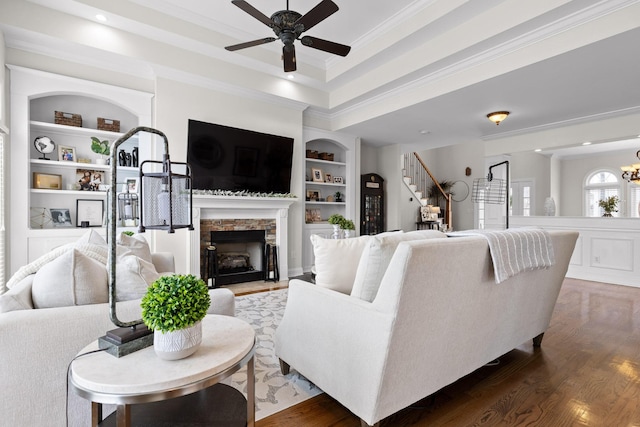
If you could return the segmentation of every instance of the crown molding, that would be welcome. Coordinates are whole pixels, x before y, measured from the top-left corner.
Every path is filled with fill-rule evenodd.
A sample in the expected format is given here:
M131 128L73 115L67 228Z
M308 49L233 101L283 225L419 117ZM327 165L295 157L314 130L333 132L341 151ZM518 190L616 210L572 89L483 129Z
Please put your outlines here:
M330 115L331 120L381 103L385 103L389 98L401 96L415 91L424 86L429 85L461 72L469 70L482 64L488 63L517 51L545 40L596 19L638 3L640 0L603 0L598 3L567 16L523 34L506 42L498 44L479 53L470 56L464 59L438 69L406 83L393 86L381 93L366 97L361 101L351 103L346 107L332 109Z
M230 84L167 67L157 65L153 67L157 77L165 78L171 80L228 94L241 97L247 99L263 102L274 105L297 111L305 111L309 106L309 104L289 99L240 86Z

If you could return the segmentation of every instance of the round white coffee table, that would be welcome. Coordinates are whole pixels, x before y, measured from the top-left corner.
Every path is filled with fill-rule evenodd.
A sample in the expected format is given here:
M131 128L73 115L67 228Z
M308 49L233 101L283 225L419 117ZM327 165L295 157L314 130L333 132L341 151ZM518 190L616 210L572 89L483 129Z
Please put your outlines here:
M233 317L217 315L207 315L203 321L203 334L201 347L194 354L184 359L173 361L162 360L156 356L152 346L122 357L117 358L105 352L91 353L73 360L70 369L70 383L76 393L92 402L92 426L97 426L102 419L102 404L117 404L116 423L118 427L129 427L131 423L131 410L130 405L154 402L175 398L204 390L233 374L246 364L247 368L247 426L254 426L255 418L255 384L254 369L255 333L252 327L244 321ZM98 342L94 341L78 354L83 354L98 349Z

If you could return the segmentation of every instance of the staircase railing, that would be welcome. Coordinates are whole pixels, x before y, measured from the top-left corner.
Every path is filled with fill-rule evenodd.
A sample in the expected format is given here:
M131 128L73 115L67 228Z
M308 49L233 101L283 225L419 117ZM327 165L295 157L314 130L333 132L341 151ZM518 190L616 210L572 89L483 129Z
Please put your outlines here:
M434 184L446 202L444 217L449 228L453 228L452 219L452 195L445 192L428 168L425 163L417 153L413 152L404 154L403 159L404 172L405 182L419 197L422 206L424 206L428 204L427 197L430 187ZM414 185L415 189L410 186Z

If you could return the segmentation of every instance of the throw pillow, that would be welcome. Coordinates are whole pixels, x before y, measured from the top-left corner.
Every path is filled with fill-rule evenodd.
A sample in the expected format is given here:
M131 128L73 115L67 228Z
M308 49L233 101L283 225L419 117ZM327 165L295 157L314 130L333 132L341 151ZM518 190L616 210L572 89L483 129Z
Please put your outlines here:
M315 267L316 275L315 279L316 285L332 289L346 294L350 294L353 284L359 259L365 247L371 236L362 236L354 238L344 239L326 239L314 234L310 236L313 247L315 259Z
M19 310L34 309L31 296L31 292L33 279L33 275L29 275L14 286L8 291L0 296L0 313L4 313Z
M403 233L384 234L373 236L362 253L355 277L351 296L372 302L374 299L388 265L399 243L407 241L437 238L447 238L446 234L436 230L422 230Z
M32 297L35 308L47 308L89 304L104 303L108 302L108 288L107 271L104 264L85 255L77 249L72 249L40 268L34 277L32 289Z
M151 263L152 261L151 251L147 242L143 236L139 234L135 234L132 236L126 235L128 234L121 233L117 240L117 245L118 245L127 249L132 253L143 260Z
M92 229L88 231L76 241L76 245L86 244L105 245L106 247L107 243L106 240L95 230Z
M116 264L116 301L124 301L142 298L145 294L148 286L156 280L160 275L156 270L153 264L143 259L128 251L127 251L117 257Z

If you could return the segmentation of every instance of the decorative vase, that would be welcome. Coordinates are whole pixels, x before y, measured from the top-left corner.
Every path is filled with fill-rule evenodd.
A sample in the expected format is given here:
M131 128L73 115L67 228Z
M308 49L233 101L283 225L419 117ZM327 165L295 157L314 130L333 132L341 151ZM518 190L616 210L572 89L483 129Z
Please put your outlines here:
M340 229L340 225L338 224L332 224L333 228L332 238L335 239L340 239L341 237Z
M106 165L106 159L101 157L96 159L96 164L99 165Z
M164 360L176 360L188 357L196 351L202 342L202 327L201 320L189 327L174 331L164 333L158 330L154 331L154 349L157 356Z
M603 217L612 217L612 214L609 212L605 212L603 215Z
M344 232L344 238L350 238L351 236L352 230L346 229L342 231Z

